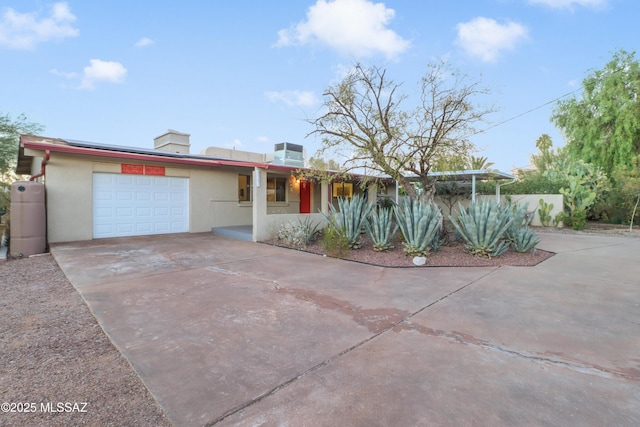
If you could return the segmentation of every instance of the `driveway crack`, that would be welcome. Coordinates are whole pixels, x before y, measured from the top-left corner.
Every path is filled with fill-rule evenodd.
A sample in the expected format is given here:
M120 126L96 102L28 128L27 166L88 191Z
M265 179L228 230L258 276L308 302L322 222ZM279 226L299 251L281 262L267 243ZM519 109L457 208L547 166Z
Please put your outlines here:
M613 377L617 377L629 380L638 380L640 376L632 372L625 372L613 370L605 367L554 357L550 357L545 354L531 353L520 351L486 341L467 334L456 331L443 331L408 322L403 322L394 329L398 332L404 330L413 330L431 337L442 338L454 343L463 344L473 347L486 349L513 357L527 360L542 365L551 365L566 368L580 373L598 376L609 379Z
M471 281L414 312L408 314L403 318L389 322L389 318L397 317L400 311L396 310L390 315L385 312L385 321L381 326L377 321L371 322L370 318L372 313L382 312L379 310L363 310L343 301L330 297L322 297L310 291L304 291L293 289L278 288L276 283L276 289L280 292L292 294L297 298L313 302L324 308L337 310L350 315L360 324L366 323L374 334L346 349L311 367L299 374L279 384L256 397L233 408L206 424L207 427L213 426L231 416L263 400L312 373L317 371L388 332L393 330L401 325L409 325L408 321L415 316L427 309L485 278L501 267L497 267ZM227 274L242 275L254 278L245 274L209 267L214 271Z

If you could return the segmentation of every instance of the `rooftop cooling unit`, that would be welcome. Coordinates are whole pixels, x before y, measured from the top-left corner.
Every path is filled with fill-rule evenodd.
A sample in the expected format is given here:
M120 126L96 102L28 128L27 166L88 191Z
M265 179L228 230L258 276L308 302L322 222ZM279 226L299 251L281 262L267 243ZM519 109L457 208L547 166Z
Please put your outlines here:
M274 151L274 157L273 164L300 167L304 167L305 160L304 149L302 145L285 142L281 143L275 144Z

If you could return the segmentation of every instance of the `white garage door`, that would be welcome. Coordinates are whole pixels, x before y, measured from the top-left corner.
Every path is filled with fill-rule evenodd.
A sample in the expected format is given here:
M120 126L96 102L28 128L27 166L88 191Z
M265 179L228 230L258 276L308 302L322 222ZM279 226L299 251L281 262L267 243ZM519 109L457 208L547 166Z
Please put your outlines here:
M189 183L188 178L184 178L157 176L96 173L93 176L93 237L97 238L187 232L189 227L188 214L189 196Z

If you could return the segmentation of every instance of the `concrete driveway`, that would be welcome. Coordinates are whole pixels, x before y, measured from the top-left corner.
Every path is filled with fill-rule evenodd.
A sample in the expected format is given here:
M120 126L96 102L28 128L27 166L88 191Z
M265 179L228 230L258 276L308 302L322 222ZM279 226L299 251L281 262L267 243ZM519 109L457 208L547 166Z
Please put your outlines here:
M175 425L356 426L474 425L640 426L640 238L545 234L539 247L558 253L536 267L426 268L392 269L352 263L269 246L229 239L209 233L110 239L55 245L51 252L120 351L125 355Z

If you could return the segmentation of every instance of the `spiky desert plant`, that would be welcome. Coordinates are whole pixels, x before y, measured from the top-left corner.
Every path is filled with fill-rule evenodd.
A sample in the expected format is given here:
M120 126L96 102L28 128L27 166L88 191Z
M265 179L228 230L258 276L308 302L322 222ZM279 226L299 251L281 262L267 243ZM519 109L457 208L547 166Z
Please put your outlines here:
M348 240L350 249L357 249L361 247L360 233L365 219L370 213L374 206L367 203L363 196L358 194L350 198L338 198L338 210L333 205L329 205L330 211L329 215L324 214L330 227L344 236Z
M522 228L527 228L535 215L535 210L532 214L528 210L529 202L522 205L515 203L504 206L512 221L505 233L505 238L509 243L513 243L521 229Z
M466 243L465 247L468 252L477 256L497 257L503 253L508 249L508 243L503 240L505 233L512 221L511 216L507 209L495 202L488 200L478 202L472 202L466 210L460 205L459 213L457 220L450 216L448 216L457 231Z
M304 220L298 219L298 227L304 235L305 241L305 245L310 243L314 241L320 232L320 228L319 224L313 223L310 216L306 216Z
M372 211L364 222L364 227L367 234L373 243L373 247L374 251L387 251L393 247L391 241L395 235L398 229L398 225L393 223L393 213L391 208L383 208L381 207Z
M439 239L439 233L442 222L442 215L439 208L435 204L425 202L417 199L407 198L401 205L394 208L397 222L404 239L403 245L405 254L409 256L425 256L429 251L435 239Z
M519 230L511 244L512 249L517 252L522 253L527 252L533 249L535 251L536 246L540 241L539 237L528 227L524 227Z

